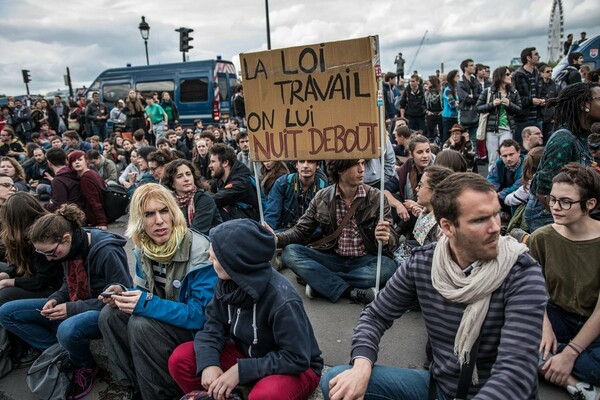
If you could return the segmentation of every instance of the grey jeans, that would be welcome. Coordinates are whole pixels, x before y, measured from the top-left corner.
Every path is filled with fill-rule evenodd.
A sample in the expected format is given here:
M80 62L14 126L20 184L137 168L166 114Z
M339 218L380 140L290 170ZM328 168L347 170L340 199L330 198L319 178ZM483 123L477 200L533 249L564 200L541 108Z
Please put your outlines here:
M171 354L178 345L193 340L193 331L177 327L149 318L128 314L109 306L102 308L99 319L99 325L109 358L111 372L114 380L118 385L132 388L138 387L143 399L179 399L181 395L180 389L169 373L168 366L168 360Z

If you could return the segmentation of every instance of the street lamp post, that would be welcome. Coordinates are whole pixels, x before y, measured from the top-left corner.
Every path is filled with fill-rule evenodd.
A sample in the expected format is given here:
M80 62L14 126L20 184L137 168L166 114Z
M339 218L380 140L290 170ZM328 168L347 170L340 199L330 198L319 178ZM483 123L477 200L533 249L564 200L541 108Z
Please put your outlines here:
M149 24L145 21L145 16L141 16L141 21L138 27L139 30L144 41L147 65L149 65L148 46L147 41L149 37L149 32L150 28Z
M266 21L267 39L268 50L271 50L271 45L270 30L270 26L269 9L268 0L265 0Z

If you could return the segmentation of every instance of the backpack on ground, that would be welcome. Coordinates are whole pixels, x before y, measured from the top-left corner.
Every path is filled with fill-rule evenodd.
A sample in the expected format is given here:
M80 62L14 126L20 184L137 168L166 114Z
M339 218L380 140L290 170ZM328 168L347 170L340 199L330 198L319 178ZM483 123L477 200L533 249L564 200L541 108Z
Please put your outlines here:
M127 209L129 204L129 199L127 195L127 189L119 185L109 184L103 192L104 196L104 208L108 223L114 222L119 218L127 213Z
M57 343L44 351L33 364L27 373L26 382L31 391L41 399L46 400L65 400L72 383L75 368L68 356L68 352Z

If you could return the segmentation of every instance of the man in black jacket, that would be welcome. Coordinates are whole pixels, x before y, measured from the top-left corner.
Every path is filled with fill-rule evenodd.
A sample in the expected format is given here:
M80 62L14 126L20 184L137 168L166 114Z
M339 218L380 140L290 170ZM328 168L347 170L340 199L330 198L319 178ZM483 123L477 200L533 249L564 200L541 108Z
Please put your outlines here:
M539 52L533 47L522 49L521 56L521 60L523 64L514 74L513 81L515 88L519 93L522 105L522 114L515 116L516 127L512 137L522 146L521 137L522 132L525 127L535 125L542 130L542 120L541 111L545 105L545 101L541 96L541 80L538 69L536 67L540 59Z
M259 221L258 200L255 185L253 185L250 171L247 167L237 160L234 150L230 147L224 144L215 144L209 149L210 159L209 169L211 170L213 179L211 190L215 194L214 199L223 220L224 221L240 218L249 218Z
M462 61L460 67L463 74L457 85L457 92L459 99L459 122L469 133L469 138L473 144L473 148L477 148L476 134L479 121L479 117L475 109L476 104L480 94L483 89L476 79L476 65L472 59L467 59ZM478 152L477 156L481 158L485 157L485 153Z
M410 77L409 86L402 94L400 104L401 110L400 108L401 117L406 117L409 121L409 128L412 130L419 130L424 132L425 128L425 124L426 104L424 94L421 85L421 79L418 75L414 74Z

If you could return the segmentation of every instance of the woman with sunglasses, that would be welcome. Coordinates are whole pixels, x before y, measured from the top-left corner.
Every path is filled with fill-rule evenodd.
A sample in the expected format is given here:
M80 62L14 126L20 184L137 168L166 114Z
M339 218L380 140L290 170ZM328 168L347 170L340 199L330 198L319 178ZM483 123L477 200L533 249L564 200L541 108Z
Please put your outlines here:
M0 236L6 248L6 257L7 263L0 263L0 306L10 301L19 299L38 298L46 298L57 290L61 285L63 276L62 270L56 262L50 262L42 255L34 251L33 245L29 239L28 231L36 220L48 213L33 196L27 193L20 192L12 195L0 209L0 219L4 222ZM27 346L15 335L8 335L6 330L0 326L0 353L5 353L0 358L0 377L10 372L15 363L24 365L34 360L40 353Z
M89 343L90 339L101 339L101 333L97 322L104 303L97 298L110 283L119 283L129 288L132 283L127 264L127 258L124 248L126 241L123 237L102 230L83 228L85 214L74 205L67 204L60 207L56 213L43 216L34 223L29 233L30 240L36 252L46 257L49 262L55 261L61 263L65 277L61 287L46 299L33 299L17 300L4 304L0 309L0 324L38 351L42 351L57 343L68 351L70 359L76 368L71 392L67 399L81 399L91 390L97 367L90 352Z
M492 86L482 91L477 101L476 108L479 113L488 113L487 124L485 128L486 134L486 143L489 165L490 172L498 158L498 151L500 143L508 139L513 139L513 133L515 130L515 123L514 116L522 112L520 95L516 90L512 88L512 76L508 67L502 66L493 71L493 81Z
M593 123L600 122L600 85L596 83L575 83L564 88L557 98L548 100L547 107L555 107L554 124L558 129L552 134L546 145L537 171L531 183L531 196L528 201L524 214L530 233L543 226L553 223L552 215L547 203L547 197L550 193L552 186L552 180L560 171L562 167L571 162L576 162L583 166L590 166L594 159L587 146L587 140Z
M533 233L529 239L531 254L543 266L549 297L544 318L542 340L540 347L540 374L547 380L566 389L575 399L597 399L600 395L600 378L597 372L600 368L600 270L597 263L600 258L600 222L591 218L590 213L600 204L600 174L592 167L583 167L575 163L569 163L553 180L552 188L547 200L554 220L553 224L544 226Z

